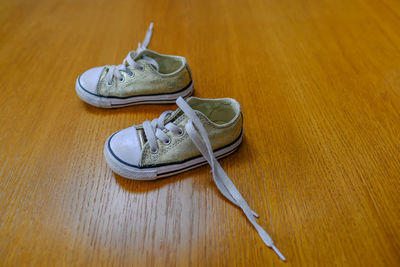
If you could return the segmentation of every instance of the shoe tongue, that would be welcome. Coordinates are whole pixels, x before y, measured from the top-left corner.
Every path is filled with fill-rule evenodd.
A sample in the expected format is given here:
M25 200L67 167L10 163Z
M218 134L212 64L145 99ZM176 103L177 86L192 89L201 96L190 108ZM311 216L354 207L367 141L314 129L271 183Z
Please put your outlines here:
M180 108L177 108L176 110L172 112L169 116L166 117L165 121L165 125L169 123L169 122L173 122L172 123L182 115L183 115L183 113ZM145 144L146 142L147 144L147 139L145 135L143 127L136 130L138 131L137 132L139 141L141 148L143 148Z
M145 64L148 65L152 66L158 73L159 69L159 65L156 60L155 60L152 58L144 56L145 57L136 61L137 63L145 65Z
M143 149L144 146L147 141L144 131L144 129L142 128L141 128L137 129L137 131L138 138L140 145L141 149Z
M172 123L174 123L177 119L183 115L184 115L183 111L178 107L176 110L171 113L170 114L170 115L165 118L165 122L164 123L165 125L171 122ZM145 135L143 127L142 129L140 126L138 130L137 128L138 137L141 147L142 149L147 141L147 139ZM200 117L206 117L202 112L196 109L194 109L195 113ZM191 107L192 105L190 104L192 97L190 97L186 99L186 101Z
M157 61L153 58L147 55L145 51L143 52L138 53L134 51L131 54L131 58L137 62L137 63L145 65L149 65L153 67L156 71L159 71L159 65Z

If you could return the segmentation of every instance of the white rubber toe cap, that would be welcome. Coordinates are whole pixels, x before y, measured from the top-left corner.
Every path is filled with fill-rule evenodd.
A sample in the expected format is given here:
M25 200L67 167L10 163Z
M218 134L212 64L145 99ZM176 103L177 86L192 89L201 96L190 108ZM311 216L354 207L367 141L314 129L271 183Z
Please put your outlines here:
M138 138L137 131L135 127L131 127L120 131L114 134L109 140L109 149L111 153L115 158L123 163L135 166L139 166L141 155L141 149L140 144Z
M99 81L101 73L104 67L96 67L86 71L80 76L79 81L80 86L86 91L93 94L97 94L97 85Z

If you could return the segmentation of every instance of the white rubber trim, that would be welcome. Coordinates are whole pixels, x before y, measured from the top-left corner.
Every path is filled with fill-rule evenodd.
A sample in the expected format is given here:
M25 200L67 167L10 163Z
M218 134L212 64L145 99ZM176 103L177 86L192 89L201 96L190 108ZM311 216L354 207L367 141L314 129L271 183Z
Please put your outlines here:
M177 164L173 164L152 168L136 168L125 164L121 162L112 155L108 148L108 144L109 140L107 140L104 147L104 154L107 162L110 167L113 171L121 176L131 179L136 180L153 180L173 175L198 167L207 163L204 157L201 156L185 162ZM243 139L243 129L240 137L232 144L222 149L216 151L214 154L216 158L223 158L231 154L237 150L241 143Z
M193 94L194 86L193 80L190 85L185 90L174 93L166 94L160 94L141 96L134 96L127 98L109 98L97 96L91 94L87 92L79 85L79 77L76 82L76 91L81 100L91 105L102 108L117 108L136 105L145 104L162 104L175 103L176 99L180 96L186 98Z

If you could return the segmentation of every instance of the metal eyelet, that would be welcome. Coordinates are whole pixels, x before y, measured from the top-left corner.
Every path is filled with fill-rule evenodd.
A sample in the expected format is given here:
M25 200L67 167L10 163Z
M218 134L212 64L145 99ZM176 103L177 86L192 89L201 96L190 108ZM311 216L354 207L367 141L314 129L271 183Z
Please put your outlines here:
M184 134L184 130L181 128L179 128L179 131L177 135L179 136L183 136Z
M138 69L141 71L144 71L145 69L144 65L139 65Z
M131 71L128 75L130 76L128 77L134 77L135 75L135 73Z
M109 86L112 86L114 83L112 80L110 84L110 82L107 82L108 87Z
M158 151L158 148L154 149L154 151L151 147L150 149L150 152L154 154L158 153L159 149Z
M122 82L121 83L125 81L125 77L124 76L118 80L120 81L118 82Z
M165 145L167 145L171 144L171 138L168 138L166 142L163 141L164 146Z

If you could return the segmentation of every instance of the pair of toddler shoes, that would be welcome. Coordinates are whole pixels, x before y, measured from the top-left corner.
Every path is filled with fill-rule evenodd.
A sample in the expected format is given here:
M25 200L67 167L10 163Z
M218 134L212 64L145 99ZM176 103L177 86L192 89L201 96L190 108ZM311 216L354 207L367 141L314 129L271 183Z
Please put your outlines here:
M242 209L248 219L256 229L265 244L275 250L281 259L285 260L284 256L278 251L269 235L256 221L257 215L248 205L216 159L224 157L236 151L243 139L243 122L240 104L235 100L230 98L214 99L203 99L189 96L193 93L193 82L190 69L185 58L179 56L163 55L147 49L152 33L153 24L151 23L143 43L139 43L137 51L131 51L120 66L109 65L90 69L79 76L76 82L76 92L81 99L91 105L103 108L115 108L141 104L172 103L176 102L178 109L174 111L167 111L161 114L159 118L126 128L111 135L107 140L104 147L104 153L107 163L114 172L124 177L139 180L152 180L176 174L199 166L208 163L211 167L214 180L221 193L234 204Z

